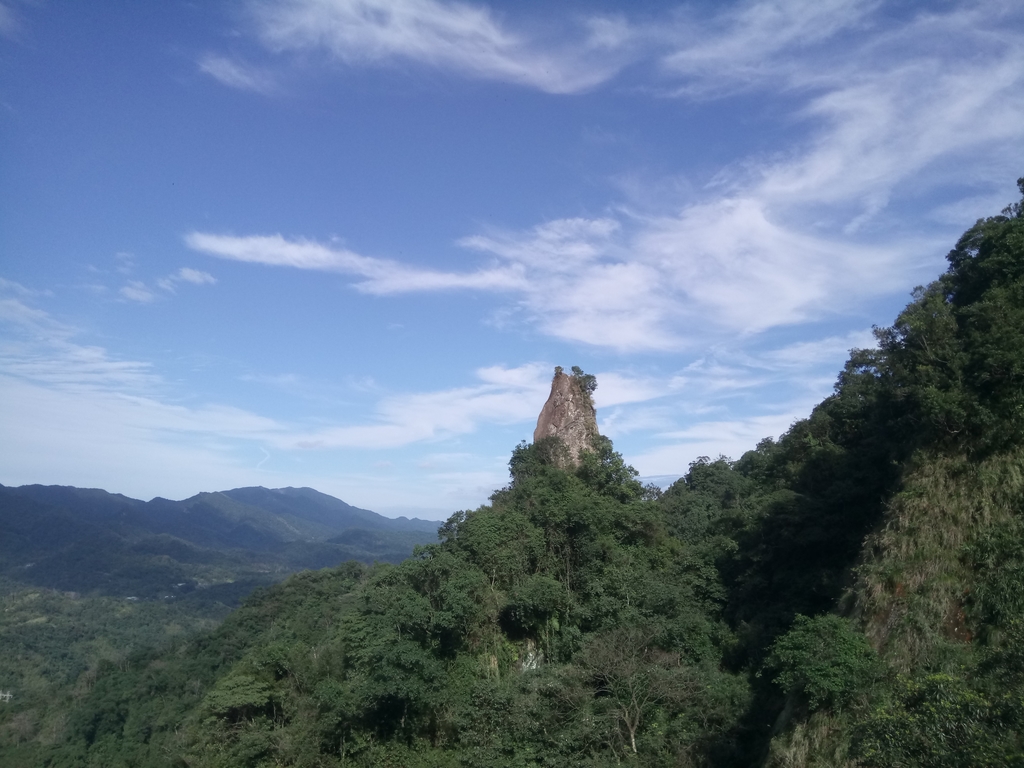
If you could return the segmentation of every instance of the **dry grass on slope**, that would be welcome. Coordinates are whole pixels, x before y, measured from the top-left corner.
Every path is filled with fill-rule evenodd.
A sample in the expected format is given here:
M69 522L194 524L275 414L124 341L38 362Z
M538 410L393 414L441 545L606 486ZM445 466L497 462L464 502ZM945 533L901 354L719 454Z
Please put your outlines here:
M964 457L933 456L917 460L906 475L902 491L891 500L883 527L866 540L862 565L858 567L855 587L844 601L862 621L866 635L894 672L907 672L926 662L941 662L942 648L972 640L963 607L972 579L964 557L964 548L980 534L1024 511L1024 451L1018 450L974 462Z

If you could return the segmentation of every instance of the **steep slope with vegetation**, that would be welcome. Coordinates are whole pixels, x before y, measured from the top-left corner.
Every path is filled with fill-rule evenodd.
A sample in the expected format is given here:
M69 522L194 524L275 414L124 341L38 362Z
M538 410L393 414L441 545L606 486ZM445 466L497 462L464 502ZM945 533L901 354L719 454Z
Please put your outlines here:
M77 707L63 729L17 747L36 764L52 766L602 766L1024 766L1024 201L970 229L949 255L950 269L935 283L919 290L893 326L877 331L878 349L854 350L831 395L777 441L765 440L737 461L700 459L665 494L643 486L604 437L569 466L556 439L518 446L511 455L509 484L478 509L456 513L441 529L441 539L398 565L348 566L297 576L252 598L215 632L105 666L82 687Z
M810 702L800 684L790 686L794 702L803 709L772 746L773 763L778 765L965 766L1024 765L1024 495L1024 200L967 230L949 255L950 268L938 281L915 292L914 300L891 327L878 332L879 350L853 356L844 376L861 381L876 400L889 443L900 447L899 484L885 502L881 522L867 539L840 611L863 631L877 657L870 680L850 682L848 695L824 705Z

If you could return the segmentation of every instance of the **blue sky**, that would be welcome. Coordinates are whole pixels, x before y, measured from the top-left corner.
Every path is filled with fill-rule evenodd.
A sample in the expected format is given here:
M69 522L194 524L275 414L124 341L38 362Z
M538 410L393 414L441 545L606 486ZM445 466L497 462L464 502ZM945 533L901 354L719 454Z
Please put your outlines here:
M737 457L765 436L777 436L829 392L850 347L871 345L871 326L890 324L914 286L936 278L955 239L967 226L1016 199L1015 179L1024 173L1024 5L1008 0L927 3L817 0L727 3L483 3L424 0L282 0L156 3L0 1L0 482L88 485L147 499L248 485L313 487L382 513L437 517L478 505L506 481L510 449L531 435L555 364L596 373L599 426L645 478L677 477L699 455Z

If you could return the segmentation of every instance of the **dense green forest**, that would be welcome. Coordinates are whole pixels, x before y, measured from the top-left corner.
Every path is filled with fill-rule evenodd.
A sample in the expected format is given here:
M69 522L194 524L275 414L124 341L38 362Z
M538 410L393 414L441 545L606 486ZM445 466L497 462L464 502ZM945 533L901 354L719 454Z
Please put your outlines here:
M0 706L4 764L53 766L671 766L1024 766L1024 200L969 229L950 252L947 272L921 289L891 327L876 330L878 348L853 351L831 395L777 441L765 440L737 460L701 458L666 492L643 486L605 438L575 467L560 469L559 446L550 440L514 448L509 482L480 509L458 512L441 528L440 539L399 564L350 565L299 574L254 595L216 629L107 662L77 684L67 721L36 730L25 706Z

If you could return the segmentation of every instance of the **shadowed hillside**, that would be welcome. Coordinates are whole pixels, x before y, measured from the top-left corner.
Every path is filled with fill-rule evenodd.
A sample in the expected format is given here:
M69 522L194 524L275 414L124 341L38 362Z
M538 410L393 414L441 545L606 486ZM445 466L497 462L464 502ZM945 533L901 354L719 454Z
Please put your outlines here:
M348 560L397 562L408 556L416 545L436 541L437 522L403 518L389 519L308 488L243 488L217 493L202 493L181 502L158 498L145 502L95 489L37 485L12 488L0 486L0 575L17 582L67 591L147 598L177 596L182 590L245 582L238 596L260 583L269 583L299 569L327 567ZM223 589L212 594L224 599Z

